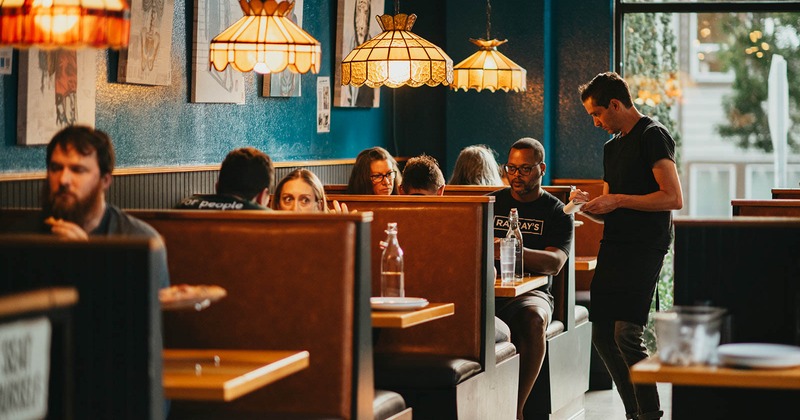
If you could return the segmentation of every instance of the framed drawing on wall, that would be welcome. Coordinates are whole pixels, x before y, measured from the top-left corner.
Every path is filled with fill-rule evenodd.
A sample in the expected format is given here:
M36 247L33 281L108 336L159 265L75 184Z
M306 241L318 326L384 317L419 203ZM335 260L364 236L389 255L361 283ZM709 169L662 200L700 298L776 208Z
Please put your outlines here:
M121 50L118 68L118 78L120 82L150 85L171 85L171 45L174 0L131 0L130 37L128 48Z
M262 96L269 97L297 97L301 96L301 75L285 69L284 71L272 74L264 74L263 80ZM303 11L303 6L304 0L294 0L294 6L288 17L302 29ZM290 0L280 0L279 2Z
M341 85L341 62L355 47L362 44L373 37L379 34L381 30L376 17L384 13L384 0L338 0L337 15L336 60L334 64L335 71L334 90L334 106L345 107L378 107L380 103L380 89L375 89L365 86L357 87Z
M96 63L98 52L93 49L71 50L62 49L48 50L30 48L20 51L18 103L17 143L21 145L38 145L47 144L54 134L63 128L73 125L81 125L94 126L95 120L96 76Z
M191 103L230 103L245 104L245 96L244 75L230 66L220 73L210 66L210 44L211 40L242 17L243 13L237 2L229 0L194 0L194 28L192 54L192 80Z

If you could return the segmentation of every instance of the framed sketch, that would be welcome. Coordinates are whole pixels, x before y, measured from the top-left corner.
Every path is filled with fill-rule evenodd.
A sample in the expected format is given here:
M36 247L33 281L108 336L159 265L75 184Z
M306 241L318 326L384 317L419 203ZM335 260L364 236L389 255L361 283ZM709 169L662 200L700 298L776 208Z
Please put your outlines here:
M262 96L269 97L297 97L301 96L301 75L285 69L284 71L272 74L264 74L263 80ZM303 12L303 6L304 0L294 0L294 6L289 16L292 21L302 28ZM279 2L290 0L280 0Z
M17 135L17 143L21 145L36 145L47 144L53 135L65 127L73 125L85 125L93 127L95 122L96 74L97 50L92 49L70 50L65 49L45 50L32 48L20 51Z
M118 68L118 78L120 82L153 85L171 85L171 46L174 0L131 0L130 37L128 48L121 50Z
M195 0L194 11L194 28L192 54L192 80L191 103L230 103L245 104L245 97L244 74L229 66L221 73L212 68L210 62L210 44L211 40L242 17L243 13L238 3L230 0Z
M334 106L345 107L378 107L380 103L380 89L375 89L364 86L360 87L346 86L341 86L341 61L356 47L382 32L375 16L384 15L384 0L338 0L337 20L336 53L334 91Z

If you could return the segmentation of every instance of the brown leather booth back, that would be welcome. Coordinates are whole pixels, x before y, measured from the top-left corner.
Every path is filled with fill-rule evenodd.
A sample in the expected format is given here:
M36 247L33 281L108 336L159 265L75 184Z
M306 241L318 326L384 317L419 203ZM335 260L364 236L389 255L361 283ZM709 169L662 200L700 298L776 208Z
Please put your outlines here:
M427 353L456 356L480 361L485 340L487 302L493 304L493 283L489 252L491 240L489 233L493 197L381 196L353 195L330 195L328 199L347 203L351 210L372 211L374 215L371 244L373 296L380 296L380 260L382 252L378 242L385 240L387 222L397 222L399 243L404 252L405 295L409 297L423 297L432 302L451 302L455 304L455 315L404 330L381 329L375 352Z
M757 216L780 217L800 217L800 200L792 199L774 199L770 200L731 200L733 216Z
M309 368L225 405L238 413L261 413L268 412L307 413L344 419L370 417L373 391L368 290L365 266L359 263L362 235L369 226L370 214L335 215L331 214L309 215L279 212L245 211L230 212L165 210L130 212L158 229L166 243L172 284L215 284L225 288L229 295L203 311L169 312L164 315L165 348L199 348L307 350L311 353ZM365 400L369 402L369 413L356 414L353 405L363 405ZM353 389L356 380L360 389Z
M800 199L800 188L773 188L771 191L772 199Z

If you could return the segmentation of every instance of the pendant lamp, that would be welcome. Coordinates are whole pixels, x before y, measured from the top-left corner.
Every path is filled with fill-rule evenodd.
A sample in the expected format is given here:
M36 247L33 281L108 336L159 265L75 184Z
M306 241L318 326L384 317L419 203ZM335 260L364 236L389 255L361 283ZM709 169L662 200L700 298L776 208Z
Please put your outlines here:
M471 42L479 47L478 51L455 66L454 71L454 80L451 88L457 91L462 88L465 92L472 88L478 91L485 89L491 91L502 90L507 92L511 90L517 92L526 90L526 70L496 50L497 46L504 44L507 40L490 39L490 24L491 6L489 0L487 0L487 24L486 39L470 39Z
M321 64L321 45L318 41L294 23L288 16L294 6L294 0L279 3L275 0L239 0L244 16L213 39L210 44L210 62L217 71L222 71L229 65L241 72L255 71L262 74L279 72L288 69L296 73L319 72Z
M448 85L453 82L453 60L438 46L411 32L417 17L413 14L409 15L399 13L399 1L395 0L395 15L382 15L376 17L383 32L353 49L341 63L341 84L359 87L366 84L370 89L384 86L395 88L406 85L410 87Z
M53 48L75 48L86 47L119 49L128 47L130 20L130 9L126 0L0 0L0 45L12 46L18 48L36 47L44 49Z

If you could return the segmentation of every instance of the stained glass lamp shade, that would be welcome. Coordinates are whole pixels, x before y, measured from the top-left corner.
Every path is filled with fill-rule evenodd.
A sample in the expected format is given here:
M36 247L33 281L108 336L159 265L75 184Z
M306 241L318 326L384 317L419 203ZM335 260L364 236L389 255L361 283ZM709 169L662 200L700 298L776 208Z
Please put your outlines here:
M259 0L240 0L240 5L244 13L243 17L214 38L210 45L210 62L217 71L222 71L229 65L241 72L274 73L287 69L296 73L319 72L321 64L321 44L287 17L294 6L294 2L269 0L263 2Z

